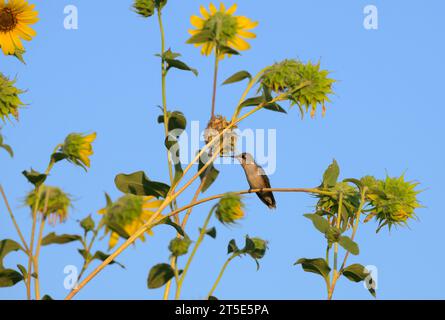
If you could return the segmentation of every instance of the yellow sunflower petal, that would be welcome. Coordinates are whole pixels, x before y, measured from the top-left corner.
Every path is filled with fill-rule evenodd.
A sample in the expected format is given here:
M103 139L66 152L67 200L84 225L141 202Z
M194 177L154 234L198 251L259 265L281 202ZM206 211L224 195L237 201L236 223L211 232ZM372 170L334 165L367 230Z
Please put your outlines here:
M0 45L5 55L7 55L14 54L15 50L15 46L10 34L11 33L6 33L0 32Z
M197 16L193 15L192 17L191 15L190 21L193 26L199 29L202 29L204 25L204 20Z
M226 12L227 14L232 15L236 12L237 8L237 4L235 4L231 6Z
M244 37L244 38L248 38L252 39L256 38L256 34L248 31L242 30L238 30L238 35Z
M213 3L210 3L210 11L211 15L213 15L218 11L216 7Z
M250 49L250 44L243 39L238 37L236 37L228 42L237 50L246 50Z
M243 29L252 29L258 26L258 22L254 22L248 18L244 16L239 16L235 18L237 18L238 28Z
M109 249L111 249L115 247L119 240L119 235L117 233L113 232L112 231L109 241Z
M225 4L221 2L220 5L220 12L225 13L226 9L225 5L223 5Z
M201 5L200 8L200 12L202 16L206 19L208 19L210 16L205 7Z

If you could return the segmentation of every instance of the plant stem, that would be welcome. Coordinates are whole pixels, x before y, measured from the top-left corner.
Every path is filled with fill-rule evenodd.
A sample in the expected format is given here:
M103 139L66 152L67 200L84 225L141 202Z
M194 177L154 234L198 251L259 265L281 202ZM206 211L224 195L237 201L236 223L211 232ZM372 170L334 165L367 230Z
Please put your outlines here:
M46 217L42 214L41 224L40 225L38 238L37 242L36 251L35 255L33 259L34 266L35 280L34 279L35 287L35 298L36 300L40 300L40 282L39 265L39 261L41 245L42 240L43 236L44 226L45 228ZM46 213L48 209L48 204L50 195L50 191L47 191L45 196L43 212Z
M213 86L212 101L211 114L211 118L212 120L215 116L216 99L217 85L218 77L219 57L219 51L218 46L216 46L215 51L214 71Z
M34 269L35 277L34 281L35 285L34 287L35 291L35 298L36 300L40 300L40 283L39 264L39 260L41 245L46 219L42 216L38 238L35 255L33 259L34 263Z
M192 261L205 236L208 225L216 207L217 206L213 206L208 215L201 229L200 234L197 240L187 261L178 283L175 298L177 301L180 297L180 295L183 283Z
M41 188L39 187L35 189L35 191L36 196L34 206L32 212L32 217L33 221L32 222L31 237L29 251L28 259L27 282L27 296L28 300L31 300L31 277L32 273L33 255L35 237L35 233L37 220L37 212L40 204Z
M240 254L235 253L231 255L224 264L219 274L210 291L207 296L207 300L212 296L218 285L226 269L232 260Z
M339 272L337 271L338 265L338 242L334 242L334 255L333 270L332 283L329 291L328 292L328 300L331 300L335 286L335 284L339 276ZM339 194L339 200L337 216L336 224L336 228L339 229L340 227L341 222L342 218L343 198L343 194L341 191Z
M19 237L25 250L26 250L27 254L29 253L29 248L27 243L24 237L12 211L8 201L7 197L3 188L1 184L0 187L0 192L2 196L6 207Z

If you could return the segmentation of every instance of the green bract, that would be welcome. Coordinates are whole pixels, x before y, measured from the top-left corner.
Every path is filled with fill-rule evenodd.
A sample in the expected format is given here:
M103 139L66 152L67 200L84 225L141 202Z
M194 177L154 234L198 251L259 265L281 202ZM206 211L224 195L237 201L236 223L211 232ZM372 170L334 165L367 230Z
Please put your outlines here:
M175 238L171 241L169 245L169 249L173 256L178 257L187 254L191 241L189 238L185 237L186 238Z
M249 239L252 240L255 246L255 248L249 252L249 254L252 258L257 259L262 259L265 255L268 248L267 243L266 241L259 238L253 238Z
M415 217L415 210L421 207L417 199L417 195L421 192L414 189L420 184L415 182L405 181L404 174L400 177L391 177L387 176L384 180L373 181L369 176L366 180L370 187L368 197L372 210L370 217L375 217L379 224L378 231L384 226L386 225L390 228L394 225L406 225L408 220Z
M320 70L320 63L314 64L310 62L306 64L296 60L285 60L269 67L264 73L260 80L263 87L278 94L287 93L287 98L292 105L296 104L299 106L302 116L311 109L311 117L314 117L318 105L322 105L323 111L322 113L324 116L326 108L325 104L330 101L328 95L333 94L332 86L335 80L328 78L329 71L325 70Z
M156 8L161 9L166 5L167 1L168 0L135 0L133 6L135 12L142 16L147 18L153 15L155 11Z
M18 118L18 109L24 105L18 96L24 92L14 86L16 80L11 81L6 77L0 73L0 117L5 123L5 120L10 118L11 116L17 120Z
M37 210L45 219L49 219L50 222L55 224L57 220L60 222L64 222L68 217L68 210L71 205L71 199L69 195L63 192L60 188L43 185L41 189L39 204ZM25 203L28 206L33 209L36 203L36 190L33 190L26 196Z

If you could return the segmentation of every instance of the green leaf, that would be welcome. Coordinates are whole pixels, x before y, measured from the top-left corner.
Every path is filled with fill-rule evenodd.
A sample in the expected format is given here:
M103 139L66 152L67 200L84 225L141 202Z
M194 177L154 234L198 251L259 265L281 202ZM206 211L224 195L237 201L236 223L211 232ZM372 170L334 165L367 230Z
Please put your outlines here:
M164 183L149 180L143 171L139 171L132 174L121 174L117 175L115 179L115 183L117 187L121 192L141 196L153 196L157 198L165 198L168 193L170 189L170 186Z
M242 81L246 79L252 79L252 77L250 73L246 71L239 71L231 76L222 83L222 85L225 85L234 83Z
M330 228L331 227L328 221L323 217L317 214L305 214L304 216L312 221L315 228L319 231L324 234L326 234Z
M256 106L260 105L262 103L266 102L263 96L257 96L259 97L254 97L246 99L245 101L241 103L240 107L243 108L243 107Z
M369 275L369 273L363 265L359 264L353 264L343 269L342 275L343 275L350 280L354 282L360 282L365 280Z
M32 169L30 170L32 171L23 171L22 173L27 179L27 180L37 188L44 183L48 175L42 174Z
M97 260L104 261L109 258L110 255L106 254L101 251L98 251L92 256L92 260ZM109 263L111 265L116 264L122 268L125 269L125 266L122 264L114 260Z
M294 265L301 264L304 271L313 273L318 274L326 278L328 277L331 270L325 259L321 258L311 259L302 258L297 261Z
M23 277L23 278L27 278L27 274L28 274L27 270L23 265L19 264L18 263L17 267L21 273Z
M232 253L236 253L240 251L240 250L237 245L235 240L233 239L229 242L228 247L228 254Z
M3 150L7 151L11 158L15 157L14 156L14 153L12 149L9 145L3 143L3 138L0 134L0 148L5 149Z
M174 228L178 234L182 236L182 237L186 237L187 236L181 226L177 224L170 219L170 217L165 217L165 218L158 222L156 225L161 225L163 224L168 225Z
M240 52L228 46L220 45L219 44L218 49L219 54L237 55L240 55Z
M168 121L168 129L170 134L176 137L179 137L183 132L186 128L187 124L187 122L186 118L182 112L178 111L172 111L174 112L169 112L167 113ZM164 116L163 114L158 117L158 123L164 123Z
M87 233L91 231L94 231L95 225L95 223L90 214L89 216L84 219L81 221L80 222L80 226L84 229L85 233Z
M50 295L44 295L41 300L47 301L54 300Z
M0 241L0 270L4 269L3 260L9 253L14 252L20 250L24 252L26 251L21 247L22 246L13 240L7 239L5 240Z
M207 235L214 239L216 239L217 233L217 231L215 227L213 227L211 228L206 230L205 233ZM199 231L201 232L202 229L200 227Z
M368 281L371 283L367 283L368 289L368 290L373 297L376 298L376 294L375 290L372 285L374 281L371 276L369 272L363 265L359 264L353 264L349 266L342 270L342 275L344 276L351 281L356 282Z
M68 157L65 153L59 152L55 152L57 153L53 153L51 157L53 162L56 163L63 160L67 159Z
M155 289L160 288L163 286L174 277L174 270L169 264L163 263L156 265L152 267L149 273L147 283L149 289Z
M22 275L18 272L14 270L10 269L2 269L4 270L0 270L0 287L11 287L13 286L24 279Z
M49 234L42 239L42 246L45 246L53 244L58 244L60 245L69 243L77 241L82 241L82 237L78 235L72 235L68 234L56 235L54 232Z
M322 184L323 188L331 188L335 186L337 182L340 173L340 169L335 159L334 158L333 162L328 168L325 172L323 176L323 182Z
M195 69L190 67L185 63L180 60L174 59L165 59L166 63L168 64L167 69L168 70L172 69L170 68L175 68L181 70L188 71L192 72L196 76L198 76L198 71Z
M354 255L358 255L359 253L359 247L357 243L355 242L350 238L346 236L340 236L338 242L338 244L348 251L352 254Z
M183 170L182 165L180 159L180 146L178 140L173 136L169 134L166 138L165 143L166 147L169 151L171 155L171 159L174 165L175 170L174 181L175 184L183 175Z
M215 301L219 299L214 296L209 296L208 299L210 301Z
M265 106L264 105L264 109L276 112L287 114L287 111L283 108L277 103L272 103Z
M186 43L191 44L196 44L208 42L213 40L213 35L211 31L204 30L194 35L190 38L188 39Z
M200 174L200 176L201 182L204 178L206 179L201 191L203 193L214 183L217 178L219 174L219 171L214 167L213 163L208 166L206 170ZM199 160L198 171L199 171L204 167L206 163L202 162L201 158L209 159L209 157L207 153L206 155L201 156Z

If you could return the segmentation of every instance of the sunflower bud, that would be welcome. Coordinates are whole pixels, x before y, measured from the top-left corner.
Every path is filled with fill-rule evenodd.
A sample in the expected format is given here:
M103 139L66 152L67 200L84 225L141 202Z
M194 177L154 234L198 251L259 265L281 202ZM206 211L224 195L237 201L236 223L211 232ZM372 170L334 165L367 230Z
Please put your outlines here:
M188 237L184 237L186 238L175 238L171 241L169 245L169 249L173 256L178 257L187 254L191 241Z
M65 141L61 149L61 153L71 162L85 169L90 166L90 161L89 157L93 154L92 143L96 138L96 133L85 135L77 133L72 133L66 137Z
M15 80L11 81L6 77L0 73L0 117L5 123L5 119L9 119L11 116L17 120L18 118L18 109L24 105L18 96L24 92L22 90L18 89L14 86Z
M166 5L167 1L168 0L135 0L133 6L135 12L142 16L146 18L151 17L154 13L156 8L161 9Z
M244 205L239 195L228 193L221 199L217 205L215 214L217 218L221 223L226 224L232 224L236 221L242 219L244 216Z
M63 192L60 188L48 186L45 185L41 187L39 204L38 205L37 212L43 217L41 218L47 219L50 223L55 224L58 222L63 223L68 217L68 210L71 205L71 199L69 195ZM36 204L36 190L32 190L27 196L25 200L26 205L33 209Z
M219 138L219 142L214 143L211 149L214 151L220 147L220 154L223 155L232 153L235 151L238 137L236 133L233 129L238 127L234 126L228 130ZM223 132L230 124L224 116L218 115L210 120L204 133L204 137L206 144L210 143L213 139Z
M287 94L287 98L292 105L296 104L299 106L302 116L311 109L311 117L314 117L318 105L322 105L322 115L324 115L326 110L325 103L330 101L328 95L333 93L332 86L335 80L328 78L329 72L325 70L320 70L320 63L314 64L310 62L306 64L296 60L285 60L269 67L264 73L260 80L262 85L266 88L278 94Z
M266 241L259 238L253 238L249 239L252 240L255 246L255 248L251 251L249 253L250 256L255 259L262 259L265 255L268 248L267 242Z
M403 174L401 177L391 177L387 176L385 180L380 180L376 181L373 187L368 194L368 198L372 207L371 217L375 217L379 224L377 232L384 226L386 225L390 228L394 225L406 225L411 218L415 218L415 210L421 207L417 199L417 195L421 192L414 189L419 185L415 182L405 181Z

